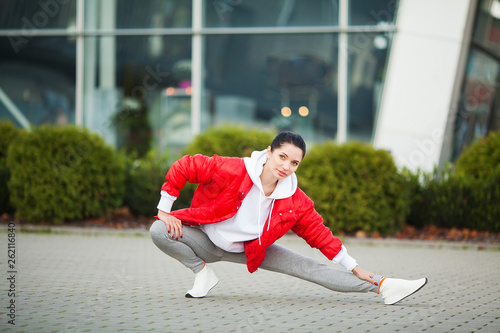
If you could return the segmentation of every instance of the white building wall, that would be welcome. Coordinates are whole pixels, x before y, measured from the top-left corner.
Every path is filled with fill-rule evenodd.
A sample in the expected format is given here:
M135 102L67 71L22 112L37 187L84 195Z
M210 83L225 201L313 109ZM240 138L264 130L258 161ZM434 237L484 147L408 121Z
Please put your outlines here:
M392 46L374 140L374 147L390 151L399 167L407 167L412 170L420 169L428 171L438 164L455 87L455 81L461 58L462 43L465 35L468 14L471 0L400 0L397 21L397 29Z

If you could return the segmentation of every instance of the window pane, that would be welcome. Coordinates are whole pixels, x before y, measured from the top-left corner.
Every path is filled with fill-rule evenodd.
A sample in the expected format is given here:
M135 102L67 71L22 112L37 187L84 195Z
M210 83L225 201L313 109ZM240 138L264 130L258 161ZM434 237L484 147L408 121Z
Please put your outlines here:
M217 0L213 1L205 1L205 26L210 27L265 27L288 26L334 26L338 25L338 0L254 0L250 1L238 0Z
M492 127L496 126L495 121L498 116L498 112L493 103L500 93L500 89L498 83L500 79L500 67L499 62L482 52L471 48L469 55L460 101L458 107L455 128L453 154L452 159L457 158L462 151L474 141L483 138Z
M191 27L192 7L192 0L118 0L114 1L100 0L88 0L85 2L86 12L85 27L88 29L143 29L166 28L182 28Z
M0 42L0 87L6 96L0 100L0 118L7 118L13 121L16 125L21 127L26 122L35 125L49 123L62 125L75 122L75 88L76 44L73 39L64 37L32 37L17 44L13 47L12 41L7 37L1 37Z
M500 57L500 0L483 0L478 4L478 8L473 35L473 40L480 45L491 51Z
M348 123L348 139L370 142L372 137L376 115L382 90L387 57L389 50L391 38L391 34L356 33L349 36L349 76Z
M191 140L190 121L191 36L180 36L118 37L106 36L104 37L89 37L85 38L84 121L85 125L103 136L109 144L125 149L129 152L135 151L142 155L154 144L162 152L183 146Z
M250 128L269 129L288 129L300 132L306 140L319 141L335 138L337 129L337 94L336 75L338 46L337 35L329 34L288 34L284 35L226 35L208 36L206 40L205 77L205 94L208 101L202 115L204 129L211 125L218 126L225 123L242 124Z
M382 23L394 23L397 10L397 0L349 0L349 25L376 25Z
M2 0L0 3L0 29L21 29L26 30L26 34L32 36L34 31L38 29L66 29L75 27L76 17L76 0L68 0L62 1L50 0L44 1L22 0Z

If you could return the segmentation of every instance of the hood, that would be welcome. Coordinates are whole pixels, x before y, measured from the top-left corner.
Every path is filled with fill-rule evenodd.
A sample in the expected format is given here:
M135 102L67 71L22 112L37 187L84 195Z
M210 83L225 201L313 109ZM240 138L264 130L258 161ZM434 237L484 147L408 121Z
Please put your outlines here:
M251 155L251 157L245 157L244 161L247 172L255 185L263 192L260 176L263 170L263 165L267 162L266 149L261 151L254 151ZM283 179L279 180L275 189L273 193L268 197L274 199L282 199L287 198L293 195L297 188L297 178L294 172L291 175Z

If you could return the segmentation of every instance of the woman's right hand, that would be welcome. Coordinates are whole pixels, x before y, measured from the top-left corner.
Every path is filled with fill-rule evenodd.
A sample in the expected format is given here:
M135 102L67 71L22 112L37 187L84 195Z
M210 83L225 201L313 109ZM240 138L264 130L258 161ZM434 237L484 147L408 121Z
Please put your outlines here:
M376 286L378 286L378 283L374 280L372 279L375 274L374 274L363 269L356 265L354 269L352 271L353 274L359 278L359 279L364 280Z
M172 238L178 240L179 236L182 238L182 221L177 218L171 215L166 212L159 210L158 211L158 218L166 224L167 231L169 232Z

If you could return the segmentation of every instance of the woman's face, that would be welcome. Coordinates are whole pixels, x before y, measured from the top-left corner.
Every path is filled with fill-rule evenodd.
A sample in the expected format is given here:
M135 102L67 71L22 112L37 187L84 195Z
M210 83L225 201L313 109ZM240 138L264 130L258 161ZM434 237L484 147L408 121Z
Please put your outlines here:
M270 170L275 178L280 179L286 178L296 171L299 165L302 160L303 152L300 148L290 143L285 143L280 147L271 152L271 147L268 147L267 152L268 161L265 166L271 169Z

